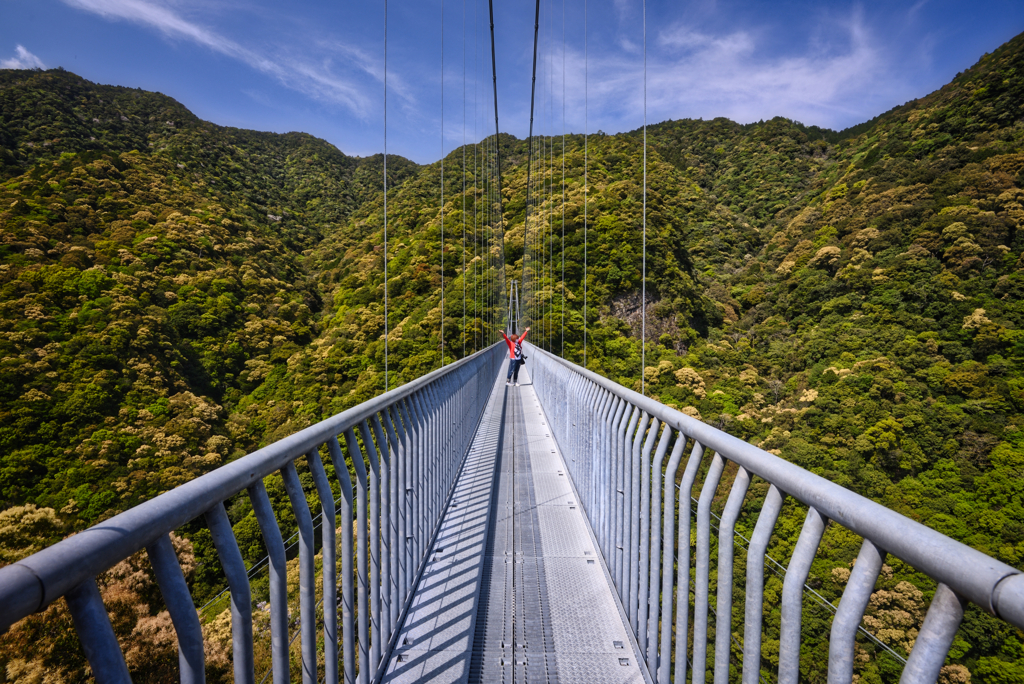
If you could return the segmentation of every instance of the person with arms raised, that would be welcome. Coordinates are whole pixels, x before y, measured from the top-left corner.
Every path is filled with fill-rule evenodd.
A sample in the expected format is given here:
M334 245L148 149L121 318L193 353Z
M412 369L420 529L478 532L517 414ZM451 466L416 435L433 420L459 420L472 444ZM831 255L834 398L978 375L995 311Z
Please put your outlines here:
M525 340L530 329L528 326L525 331L520 335L513 334L510 336L503 331L500 332L509 348L510 356L510 361L506 383L508 385L514 383L518 387L518 374L520 366L524 364L526 358L523 354L522 349L522 344Z

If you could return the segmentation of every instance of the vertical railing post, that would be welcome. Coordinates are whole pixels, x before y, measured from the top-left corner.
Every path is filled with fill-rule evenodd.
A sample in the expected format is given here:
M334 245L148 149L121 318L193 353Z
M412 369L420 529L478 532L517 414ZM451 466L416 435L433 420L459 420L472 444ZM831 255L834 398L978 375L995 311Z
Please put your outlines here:
M679 638L676 643L674 682L685 682L688 661L687 652L689 609L690 551L691 532L690 528L691 512L690 500L698 469L703 459L704 447L698 442L694 442L679 491L677 545L678 553L676 587L676 634Z
M232 653L234 681L238 684L255 684L254 664L251 592L246 568L223 503L218 503L205 513L205 519L227 580L229 589L232 631Z
M658 437L658 433L661 423L654 417L651 421L641 456L640 515L639 584L637 630L639 648L648 664L648 671L653 670L648 652L649 627L648 621L650 613L650 595L655 582L655 572L651 569L658 564L659 556L652 549L652 527L656 537L659 527L656 523L652 524L652 489L657 489L657 485L652 486L651 452ZM667 447L667 440L661 439L661 447ZM660 457L658 457L658 467L660 467Z
M687 437L680 432L676 438L664 478L664 503L662 577L661 597L662 601L659 658L657 680L659 684L670 684L670 666L672 659L673 618L674 572L674 562L675 558L674 543L676 500L676 491L675 478L681 458L687 444ZM681 602L677 609L688 614L688 596L684 596L680 590ZM677 657L686 657L685 636L682 651L677 651ZM687 523L686 533L688 544L689 528ZM670 430L670 426L666 426L666 431ZM680 498L685 496L681 491ZM688 554L686 562L688 567ZM676 679L681 682L686 680Z
M730 658L730 643L732 631L733 565L734 535L735 525L740 513L750 482L750 473L744 468L739 466L720 523L718 539L719 564L718 575L714 677L715 684L729 684Z
M809 509L785 576L782 596L779 665L778 684L796 684L799 680L803 589L819 544L828 520L814 508Z
M628 591L623 603L627 608L630 624L635 634L640 633L639 611L640 579L640 544L645 545L640 537L642 506L642 457L641 452L650 416L643 410L635 432L629 432L633 436L631 449L629 453L628 467L625 471L625 482L626 494L623 500L628 503L627 512L629 523L625 530L625 556L628 560L626 580ZM645 646L640 646L642 652Z
M75 628L92 671L92 675L100 682L118 684L131 684L131 679L122 653L96 583L94 579L89 579L67 593L65 597Z
M708 642L709 587L710 565L710 529L711 507L724 467L725 462L720 453L715 453L703 485L698 502L696 533L696 552L694 606L694 630L691 681L695 684L703 684L706 677L706 669Z
M369 596L370 644L368 666L371 678L376 677L381 655L381 607L380 584L381 579L380 558L380 466L378 458L378 447L383 445L375 445L368 422L365 420L360 423L360 430L369 466L368 509L369 533Z
M392 468L393 452L385 433L379 415L375 414L372 419L374 432L380 452L379 477L380 505L380 550L379 554L380 566L380 622L381 626L379 636L382 648L379 655L383 656L392 632L394 622L393 609L394 574L398 572L392 563L395 532L394 510L392 504L393 486Z
M270 590L270 612L273 684L288 684L290 680L290 667L288 635L287 574L285 550L278 523L262 480L258 480L247 489L262 534L269 558Z
M877 579L886 557L886 553L869 540L864 540L833 620L829 643L828 684L847 684L853 681L853 675L857 628L867 607Z
M329 452L340 485L341 495L341 518L340 522L341 538L342 590L341 603L342 625L342 652L344 679L344 684L354 684L356 672L354 609L353 566L353 493L351 477L337 437L333 437L327 441Z
M761 681L760 668L763 614L763 596L765 561L765 554L785 497L775 486L771 484L766 496L748 547L747 566L742 684L757 684Z
M966 601L946 585L940 582L925 617L924 622L900 678L900 684L930 684L937 681L942 667L963 618Z
M367 540L367 473L363 454L360 449L353 428L344 431L345 439L356 477L356 568L357 590L358 652L358 680L360 684L368 684L370 667L369 648L369 618Z
M658 628L661 618L661 600L662 522L664 514L662 508L662 465L673 436L673 431L669 425L662 423L660 437L651 470L649 514L649 559L647 587L647 611L646 632L647 646L645 655L649 673L657 680L659 639Z
M317 492L321 502L322 522L322 572L324 636L324 655L325 661L324 684L338 684L337 588L336 549L336 511L333 493L317 448L313 448L307 454L307 459Z
M178 641L180 680L182 684L202 684L205 680L205 664L204 647L202 630L194 604L171 541L169 535L163 535L146 549L153 567L155 577L174 626Z
M284 486L297 522L299 537L299 555L300 633L302 678L303 684L316 684L318 680L317 664L314 548L315 544L312 520L308 504L293 461L280 470Z

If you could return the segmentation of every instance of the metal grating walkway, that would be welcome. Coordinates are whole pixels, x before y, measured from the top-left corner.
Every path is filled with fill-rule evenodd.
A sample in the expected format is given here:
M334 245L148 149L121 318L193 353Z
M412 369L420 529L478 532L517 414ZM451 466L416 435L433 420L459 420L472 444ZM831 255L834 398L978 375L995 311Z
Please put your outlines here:
M550 682L591 684L644 682L632 640L583 511L580 507L526 369L520 371L521 387L506 387L503 375L497 380L441 528L387 667L384 682Z

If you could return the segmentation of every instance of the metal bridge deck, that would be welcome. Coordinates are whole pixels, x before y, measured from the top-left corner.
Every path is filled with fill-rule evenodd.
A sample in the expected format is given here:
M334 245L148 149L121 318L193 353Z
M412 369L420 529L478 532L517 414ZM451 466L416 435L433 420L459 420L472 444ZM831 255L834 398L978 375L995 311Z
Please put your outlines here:
M643 682L633 642L584 513L578 503L560 453L526 369L521 370L521 387L506 387L503 375L497 380L401 632L387 668L384 682L549 682L593 684Z

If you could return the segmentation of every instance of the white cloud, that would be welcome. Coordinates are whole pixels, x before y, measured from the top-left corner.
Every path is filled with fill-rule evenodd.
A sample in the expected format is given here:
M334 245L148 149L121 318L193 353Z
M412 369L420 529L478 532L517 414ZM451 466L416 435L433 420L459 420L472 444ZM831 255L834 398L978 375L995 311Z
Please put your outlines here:
M782 53L767 46L763 35L751 30L712 33L681 25L670 26L649 37L647 100L649 122L688 117L726 117L742 123L782 116L815 125L840 129L867 119L892 106L898 85L897 75L856 11L848 20L828 26L831 40ZM629 130L639 127L642 114L642 61L624 49L617 54L591 56L589 68L590 129ZM569 110L582 111L584 97L582 53L568 53Z
M21 45L17 45L15 50L16 56L5 60L0 60L0 68L5 69L41 69L45 68L44 63L35 55L30 52Z
M331 68L332 64L308 58L289 49L276 49L272 51L255 51L217 32L187 19L169 7L147 0L62 0L68 5L100 16L110 20L124 20L155 29L172 39L187 40L244 63L253 68L276 79L285 86L316 99L340 103L362 119L371 116L375 103L364 94L364 89L347 77L336 74ZM351 60L360 70L376 79L375 67L368 60L355 58ZM335 49L356 58L357 49L342 45L333 45Z

